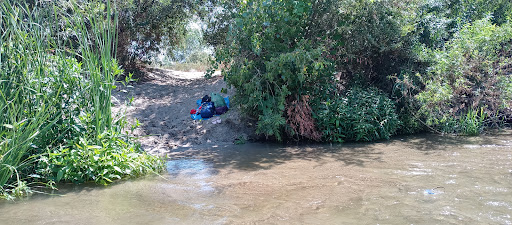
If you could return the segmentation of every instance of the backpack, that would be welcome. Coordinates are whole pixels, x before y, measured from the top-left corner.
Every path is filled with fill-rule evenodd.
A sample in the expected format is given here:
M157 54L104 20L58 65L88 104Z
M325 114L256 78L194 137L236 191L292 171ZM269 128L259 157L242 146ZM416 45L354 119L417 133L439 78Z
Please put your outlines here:
M202 118L210 118L214 116L216 112L215 110L215 106L213 102L205 102L201 104L200 114Z
M206 95L201 99L201 103L207 102L211 102L211 97L207 95Z
M213 101L214 102L216 107L225 107L226 105L226 103L224 99L220 94L216 93L211 93L211 101Z
M223 106L221 107L215 107L215 110L217 115L221 115L227 112L228 111L228 107L227 106Z

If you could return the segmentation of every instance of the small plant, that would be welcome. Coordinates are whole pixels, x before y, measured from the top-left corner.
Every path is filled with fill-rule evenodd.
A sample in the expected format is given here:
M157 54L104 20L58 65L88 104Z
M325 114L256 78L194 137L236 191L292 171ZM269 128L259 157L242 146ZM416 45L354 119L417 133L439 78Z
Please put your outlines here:
M459 132L465 135L471 136L475 136L480 134L482 131L484 126L484 122L487 117L482 107L482 109L478 111L470 110L468 111L466 115L462 116L459 120L460 128L461 129Z
M237 145L242 145L246 144L246 138L244 136L240 136L234 140L234 144Z

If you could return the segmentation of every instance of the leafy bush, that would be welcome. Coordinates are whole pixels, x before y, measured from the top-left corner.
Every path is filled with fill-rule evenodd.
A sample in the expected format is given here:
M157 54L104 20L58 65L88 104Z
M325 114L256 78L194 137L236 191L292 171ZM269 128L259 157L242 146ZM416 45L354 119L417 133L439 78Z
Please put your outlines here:
M229 65L224 73L226 81L236 88L236 99L246 114L258 119L257 132L282 140L284 134L298 139L302 137L314 140L326 139L330 141L353 140L372 140L389 137L397 129L392 126L382 128L355 125L360 131L354 136L345 137L341 125L335 126L336 119L331 124L322 122L323 118L318 116L322 113L325 103L337 105L337 92L341 91L349 85L373 85L388 91L392 89L392 81L387 77L412 66L408 62L413 61L411 34L411 29L403 28L408 24L405 11L412 10L401 4L397 9L394 1L268 1L260 0L241 4L232 17L232 22L225 42L217 49L216 56L218 63L222 62ZM352 129L353 122L348 122L346 129ZM334 67L340 72L334 76ZM348 118L344 116L333 116L333 118ZM368 134L375 128L376 134ZM338 91L333 87L342 86ZM365 95L356 95L363 99ZM354 101L354 95L349 98Z
M392 80L387 76L398 74L403 70L417 67L415 57L412 51L416 39L414 31L414 19L415 1L405 1L386 0L380 1L362 0L360 1L338 1L329 6L334 9L330 19L336 23L324 28L328 36L327 42L330 51L330 55L336 62L336 68L341 76L341 81L349 85L374 86L388 93L392 90L393 85Z
M163 165L157 157L150 156L141 150L139 144L132 143L133 141L114 132L107 132L98 137L101 141L101 146L89 143L87 139L79 138L78 143L74 143L51 150L46 154L42 156L38 163L38 168L37 173L46 179L58 182L67 182L82 183L88 181L92 181L102 184L107 184L119 179L130 177L136 177L157 171L162 171Z
M498 0L491 4L478 0L410 0L404 1L392 0L324 1L258 0L245 2L221 1L223 10L213 10L216 17L206 33L206 40L218 47L216 51L217 65L222 62L226 67L224 73L226 81L237 89L237 99L244 112L258 120L258 131L268 136L274 136L280 141L284 136L320 140L319 136L329 141L364 140L365 133L372 133L366 139L371 140L388 137L396 131L394 125L387 130L373 135L373 128L357 128L363 130L358 134L346 136L343 125L337 118L349 118L344 116L332 116L330 122L321 117L328 108L340 104L339 95L355 86L376 87L395 101L400 124L399 133L414 133L429 128L435 131L442 130L472 134L487 123L510 117L512 113L509 106L512 93L510 57L512 53L510 35L510 15L512 4L509 0ZM358 95L364 102L364 95Z
M456 1L448 0L430 0L419 2L416 19L417 20L416 31L419 36L419 42L430 48L438 48L443 47L445 43L453 38L456 33L466 25L490 16L490 21L494 24L499 26L506 23L512 12L512 2L508 0L494 0L491 5L487 1L473 0L460 0Z
M324 111L320 113L316 119L320 121L320 127L324 132L325 140L331 142L356 141L372 141L382 139L388 139L396 132L400 125L394 103L380 91L374 88L364 89L355 87L345 93L347 94L326 103L326 107Z
M294 107L293 101L303 102L306 95L309 102L319 102L322 98L327 97L333 72L332 64L322 56L324 52L322 46L317 46L306 38L309 28L312 24L310 18L314 5L308 1L267 1L261 0L244 3L234 17L236 22L232 25L228 34L228 44L222 48L217 49L216 56L218 63L224 62L231 64L224 71L225 78L228 83L236 88L235 101L239 103L246 114L258 120L257 132L282 141L285 132L292 135L296 134L308 136L308 134L300 132L301 127L311 125L300 124L295 120L285 113L287 107ZM313 119L306 117L304 121L310 121ZM316 139L312 135L308 138ZM310 112L304 115L312 115Z
M471 111L478 111L483 108L484 114L492 119L499 119L510 106L512 98L508 93L512 93L509 75L512 61L509 56L512 52L512 28L509 23L501 26L494 25L486 18L467 25L457 33L453 39L446 44L444 49L431 50L423 48L420 52L424 59L432 61L432 66L428 69L428 73L421 77L425 87L416 97L420 104L420 112L426 119L427 125L435 127L448 127L454 125L445 121L456 121Z

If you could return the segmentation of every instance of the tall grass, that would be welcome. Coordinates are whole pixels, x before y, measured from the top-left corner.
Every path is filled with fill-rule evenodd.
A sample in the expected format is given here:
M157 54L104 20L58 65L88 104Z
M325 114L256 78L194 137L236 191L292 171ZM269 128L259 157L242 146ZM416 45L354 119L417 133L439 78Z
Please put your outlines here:
M29 176L36 181L64 181L83 182L91 180L101 183L107 183L119 178L143 174L161 169L161 163L157 158L148 156L141 151L139 146L121 133L123 121L113 119L111 107L111 92L115 84L116 76L122 73L115 60L117 14L109 1L105 3L98 1L81 2L67 1L38 1L30 6L19 1L8 0L0 2L0 190L1 194L14 193L21 187L25 187Z
M40 57L43 48L41 39L43 34L40 26L36 26L30 13L20 8L15 7L9 2L1 2L0 7L0 27L1 31L0 44L0 159L0 188L5 189L7 184L11 189L15 185L21 185L18 174L19 166L22 162L23 157L32 149L36 147L33 143L38 135L42 132L46 132L51 125L48 121L52 114L52 107L47 107L52 100L41 96L45 91L44 86L38 81L44 77L42 65L45 59ZM14 174L17 178L11 183L7 183L12 179Z
M91 81L90 92L94 106L95 120L97 135L102 131L108 128L112 127L111 106L111 91L117 76L120 72L112 56L115 51L114 47L117 45L116 40L116 35L117 13L112 16L113 11L110 1L107 1L106 5L102 5L107 13L104 14L100 12L92 10L94 13L79 13L78 22L75 29L80 33L79 38L81 56L84 63L84 67L88 72L89 77ZM87 24L90 24L90 28L88 28Z

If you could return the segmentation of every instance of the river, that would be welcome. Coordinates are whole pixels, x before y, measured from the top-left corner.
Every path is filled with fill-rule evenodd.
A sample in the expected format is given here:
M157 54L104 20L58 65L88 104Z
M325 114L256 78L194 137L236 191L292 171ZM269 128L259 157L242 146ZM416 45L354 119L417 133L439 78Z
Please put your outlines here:
M429 135L402 137L376 143L352 143L336 145L313 145L287 146L268 144L249 144L237 146L213 146L207 149L195 150L184 150L175 154L167 164L167 171L164 175L119 182L106 188L90 185L61 185L60 190L50 194L38 194L12 202L0 201L0 224L236 224L512 224L512 132L501 132L477 137L460 137Z

